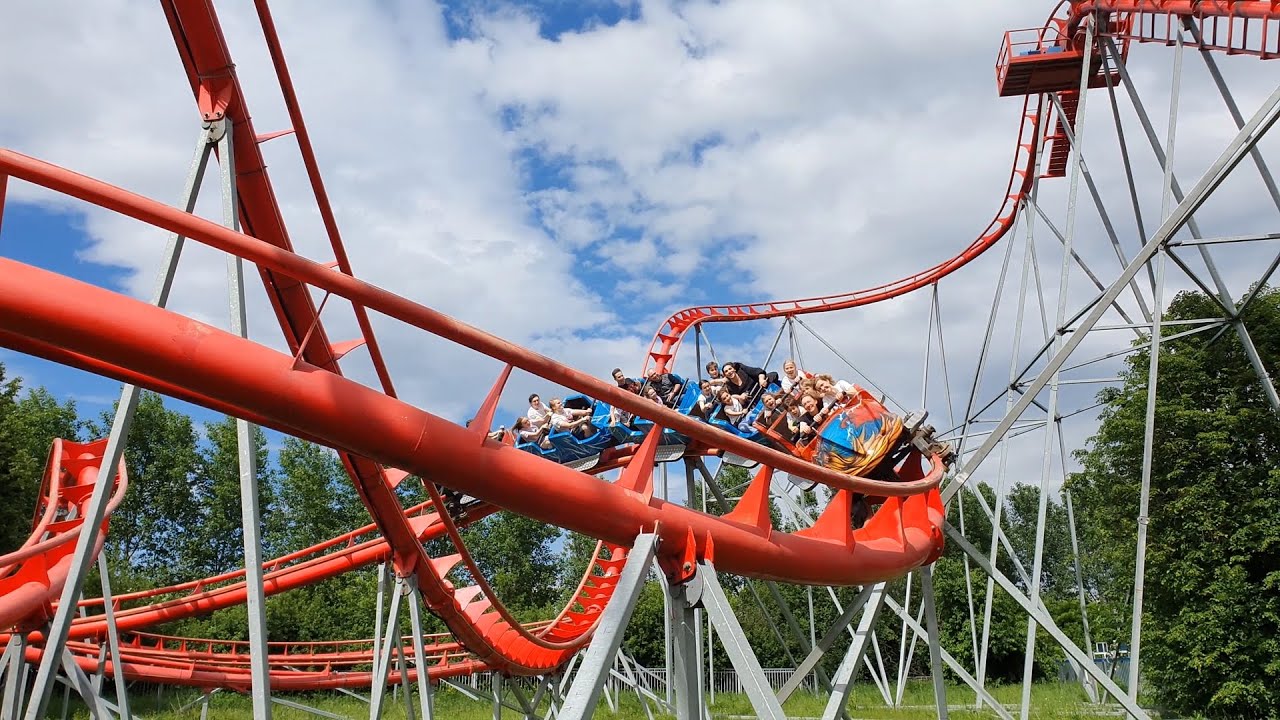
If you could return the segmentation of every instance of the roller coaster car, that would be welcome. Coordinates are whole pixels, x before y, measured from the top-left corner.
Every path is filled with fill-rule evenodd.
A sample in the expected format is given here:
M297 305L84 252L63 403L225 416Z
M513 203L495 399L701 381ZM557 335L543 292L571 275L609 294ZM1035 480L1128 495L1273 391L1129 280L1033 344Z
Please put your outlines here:
M918 451L925 455L937 455L948 465L954 461L954 452L948 444L939 441L934 437L935 429L925 424L927 413L921 411L902 417L888 411L879 400L863 388L855 386L854 396L821 424L815 438L806 444L795 446L779 443L796 455L823 467L845 474L881 480L897 480L895 469L911 451Z
M1055 19L1047 27L1009 31L1005 33L997 60L996 73L999 96L1003 97L1078 90L1084 64L1083 33L1078 31L1073 37L1068 35L1064 20ZM1090 58L1088 87L1094 88L1107 86L1107 78L1103 68L1101 46L1095 42ZM1129 20L1113 19L1106 22L1102 32L1124 35ZM1118 84L1120 80L1117 72L1111 72L1111 83ZM1127 54L1127 40L1122 43L1122 55Z
M719 404L712 409L707 423L723 431L751 441L774 446L826 468L851 475L888 480L896 479L894 469L913 449L927 455L939 455L949 464L955 457L949 446L934 439L934 429L924 424L927 413L914 413L904 418L889 412L880 401L864 389L856 386L853 398L822 423L814 440L804 445L794 445L779 434L777 427L766 428L754 423L748 431L722 418ZM577 394L565 399L565 407L591 411L593 433L585 438L569 432L553 432L548 437L551 448L544 448L532 443L518 443L517 448L583 471L594 469L606 452L639 444L653 430L654 422L635 417L630 423L611 424L612 409L605 403ZM690 439L672 430L664 430L656 458L657 462L667 462L684 457ZM701 394L698 383L681 381L685 387L674 409L688 416ZM725 452L721 458L732 466L753 467L757 462ZM758 400L749 413L759 414L763 402ZM771 385L768 390L774 393L777 385Z
M612 448L637 444L647 436L655 423L641 418L636 418L628 424L611 424L612 408L607 404L583 395L575 395L564 399L565 408L591 411L592 435L584 437L568 432L553 432L546 438L552 447L545 448L533 443L524 442L515 444L517 448L560 463L579 471L588 471L598 464L602 453ZM656 460L663 462L678 459L684 455L688 439L675 431L665 429ZM676 376L678 381L686 385L675 409L687 415L698 398L699 390L697 383L688 383Z

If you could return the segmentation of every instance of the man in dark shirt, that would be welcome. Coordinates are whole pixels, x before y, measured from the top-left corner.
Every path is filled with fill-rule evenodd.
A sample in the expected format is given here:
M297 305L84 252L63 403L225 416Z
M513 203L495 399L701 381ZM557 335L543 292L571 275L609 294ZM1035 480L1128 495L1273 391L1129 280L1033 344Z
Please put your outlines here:
M641 385L637 380L627 377L620 368L615 368L612 372L612 376L619 387L634 394L640 394L641 390Z
M655 369L650 369L646 379L647 383L652 387L663 404L669 407L674 407L678 402L683 386L671 373L660 373Z

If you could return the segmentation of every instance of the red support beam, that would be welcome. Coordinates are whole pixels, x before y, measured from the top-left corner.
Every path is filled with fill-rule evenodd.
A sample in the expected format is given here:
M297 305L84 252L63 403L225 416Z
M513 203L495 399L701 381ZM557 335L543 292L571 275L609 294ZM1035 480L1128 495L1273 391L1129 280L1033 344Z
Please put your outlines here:
M714 538L717 566L730 573L810 584L849 585L894 578L935 552L936 535L929 525L942 523L941 513L929 509L926 494L908 498L906 508L918 504L926 526L906 525L902 547L895 538L876 538L859 529L853 548L728 521L659 500L646 501L636 493L499 443L477 444L468 430L360 384L306 364L295 364L292 357L182 316L94 286L10 260L0 259L0 328L10 338L32 338L171 385L182 384L201 396L214 397L266 419L273 428L302 433L395 467L401 467L517 513L610 542L627 545L639 531L656 529L670 548L680 548L687 537ZM367 488L374 506L397 502L388 488ZM944 469L935 458L924 485L937 486Z
M291 283L312 285L558 384L568 387L693 438L808 480L869 495L890 496L916 495L936 487L941 478L915 482L893 483L844 475L714 428L572 368L431 309L273 245L120 188L10 150L0 149L0 171L168 230L245 259Z

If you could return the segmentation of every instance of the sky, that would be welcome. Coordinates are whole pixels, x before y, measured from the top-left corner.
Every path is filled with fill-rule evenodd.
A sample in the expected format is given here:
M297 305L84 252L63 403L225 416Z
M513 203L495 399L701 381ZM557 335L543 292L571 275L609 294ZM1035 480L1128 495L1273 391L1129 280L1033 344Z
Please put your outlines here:
M615 365L636 374L655 330L672 311L690 305L815 296L879 285L944 260L972 242L1001 205L1022 114L1020 99L996 97L993 65L1004 30L1040 25L1051 5L1014 0L974 0L961 12L921 12L919 5L780 0L349 2L275 2L273 13L347 250L358 277L604 378ZM9 2L0 12L0 144L163 201L177 203L200 123L162 11L149 2ZM855 311L808 317L796 337L805 368L877 385L908 407L927 406L942 429L967 403L1007 243L1002 243L937 289L947 362L941 362L927 292ZM11 182L0 232L0 254L144 299L151 295L165 234L21 182ZM471 416L501 369L498 363L375 316L375 328L402 399L460 423ZM1027 362L1056 317L1061 250L1045 225L1033 230L1047 307L1026 303L1028 335L1015 352L1013 334L1026 231L1019 230L977 403L1003 398L1011 358ZM1188 53L1180 106L1175 171L1188 188L1235 132L1200 62ZM216 5L258 132L289 127L251 2L235 0ZM1092 92L1085 113L1085 160L1128 256L1140 245L1105 90ZM262 145L275 191L298 252L321 262L331 259L295 143L287 136ZM213 325L227 327L225 261L215 250L187 245L170 308ZM1210 236L1271 231L1276 209L1250 168L1242 168L1197 216ZM105 411L119 394L119 384L0 349L7 372L76 400L85 415ZM1129 56L1134 80L1163 141L1167 129L1172 50L1136 45ZM777 322L709 326L703 356L763 362L780 330ZM1122 123L1148 231L1159 223L1161 176L1121 89ZM1121 267L1083 184L1074 246L1106 283ZM1237 57L1218 59L1247 117L1271 90L1265 62ZM1238 296L1276 250L1262 246L1214 249L1225 281ZM1011 443L1010 478L1038 483L1045 454L1042 433ZM282 350L283 344L257 277L249 273L250 336ZM503 397L501 421L521 412L528 392L558 393L542 380L517 372ZM1069 182L1063 178L1042 183L1041 206L1064 231ZM334 301L324 312L331 338L355 336L350 307ZM1084 444L1097 412L1086 412L1063 424L1068 449ZM1080 353L1124 347L1134 333L1120 329L1089 338ZM342 362L345 374L375 384L367 354L357 349ZM1094 386L1064 388L1063 412L1091 405ZM1074 310L1092 291L1075 267L1065 297ZM216 182L209 183L195 211L217 220ZM1088 367L1078 377L1114 377L1115 361ZM1192 284L1171 268L1166 295ZM676 369L693 372L691 343Z

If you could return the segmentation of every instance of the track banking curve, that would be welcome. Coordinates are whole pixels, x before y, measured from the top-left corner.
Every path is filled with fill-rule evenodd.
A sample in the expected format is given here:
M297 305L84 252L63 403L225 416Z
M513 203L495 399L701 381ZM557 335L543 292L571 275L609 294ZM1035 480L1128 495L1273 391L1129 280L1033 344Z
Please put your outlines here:
M211 1L163 0L164 9L205 121L227 120L232 124L243 234L9 151L0 150L0 172L81 198L256 262L293 358L119 295L5 260L0 270L13 281L0 290L0 344L136 383L337 448L353 482L386 542L386 553L402 577L414 576L429 607L444 620L460 646L472 654L465 667L533 675L557 667L584 645L612 591L607 568L625 560L625 546L640 528L658 528L668 555L683 551L688 539L728 571L797 582L848 584L893 577L932 559L940 548L941 507L935 490L942 474L938 461L915 459L904 466L904 483L896 485L845 477L727 435L670 411L634 400L616 388L356 279L346 259L265 0L255 2L320 212L337 259L327 266L294 255L258 145L268 137L255 134ZM864 529L851 530L846 507L835 501L813 530L789 534L774 531L756 507L718 519L652 499L653 442L638 447L617 483L611 485L497 443L397 400L366 314L370 308L505 362L627 410L705 443L765 463L752 488L766 487L771 467L831 485L845 499L854 491L891 496ZM604 539L608 560L598 554L579 591L557 620L527 628L515 622L488 589L461 542L435 482L507 509ZM970 246L949 260L898 281L856 292L799 300L691 308L676 313L657 331L645 363L668 367L687 331L701 322L740 321L841 310L884 301L933 284L980 256L1008 232L1032 183L1043 124L1038 99L1026 98L1014 161L1002 206L994 219ZM1067 22L1072 26L1090 11L1110 11L1274 18L1271 2L1154 2L1083 2L1071 4ZM407 517L392 492L407 470L430 480L439 533L453 538L456 552L439 558L428 555L421 541L423 528ZM354 342L330 344L309 287L352 300L363 336ZM341 377L338 360L359 344L368 348L383 389L375 391ZM174 659L140 652L122 658L138 678ZM458 566L469 567L478 584L456 589L445 575ZM476 424L487 428L507 373L491 391ZM378 421L355 429L347 419L355 407ZM588 519L566 511L586 500L601 508ZM101 322L104 316L128 320L128 327Z

